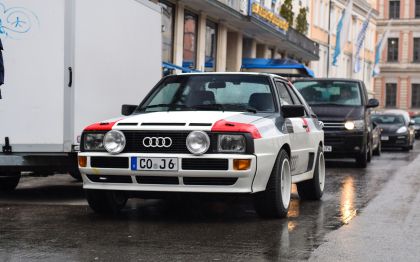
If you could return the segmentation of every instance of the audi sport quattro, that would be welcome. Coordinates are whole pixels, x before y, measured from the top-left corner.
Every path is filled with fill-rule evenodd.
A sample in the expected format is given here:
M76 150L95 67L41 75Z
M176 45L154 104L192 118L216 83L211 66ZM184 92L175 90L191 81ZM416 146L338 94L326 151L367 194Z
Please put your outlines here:
M127 117L96 123L85 128L81 138L80 152L78 158L88 202L91 208L97 213L114 213L122 209L133 192L153 192L236 193L253 194L256 212L263 217L286 217L290 203L292 183L296 183L300 198L317 200L322 197L325 181L325 167L323 149L324 134L316 116L290 82L276 75L249 73L197 73L166 76L159 82L139 105L124 105L121 112Z

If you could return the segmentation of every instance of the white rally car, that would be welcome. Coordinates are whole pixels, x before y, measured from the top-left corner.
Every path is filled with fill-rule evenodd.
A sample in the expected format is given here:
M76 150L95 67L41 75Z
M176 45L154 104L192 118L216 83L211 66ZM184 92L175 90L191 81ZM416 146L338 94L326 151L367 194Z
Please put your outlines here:
M123 105L122 112L126 117L97 123L87 127L82 134L79 157L79 167L82 174L88 202L93 210L100 213L116 212L123 208L129 195L133 192L246 193L255 195L255 206L257 213L263 217L286 217L290 203L292 183L296 183L300 199L320 199L323 193L325 181L325 165L323 151L324 135L319 122L302 97L289 81L275 75L248 73L203 73L174 75L163 78L148 95L139 106Z

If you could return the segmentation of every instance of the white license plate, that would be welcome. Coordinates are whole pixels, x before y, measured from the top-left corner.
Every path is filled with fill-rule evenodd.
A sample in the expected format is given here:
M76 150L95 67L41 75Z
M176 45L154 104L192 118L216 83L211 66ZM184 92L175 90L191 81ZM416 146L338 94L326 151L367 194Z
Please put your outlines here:
M131 160L131 170L156 171L178 171L178 158L152 158L132 157Z
M324 152L332 152L332 146L324 146L323 150L324 148Z
M384 141L388 141L389 140L389 136L381 136L381 140Z

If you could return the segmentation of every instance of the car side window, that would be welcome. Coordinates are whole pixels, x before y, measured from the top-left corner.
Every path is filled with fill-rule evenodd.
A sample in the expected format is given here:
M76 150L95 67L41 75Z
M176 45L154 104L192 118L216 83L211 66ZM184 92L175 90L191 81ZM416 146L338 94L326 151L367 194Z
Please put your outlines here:
M284 83L276 81L275 84L276 84L276 88L278 91L281 105L292 105L294 104L292 98L287 90L287 88Z

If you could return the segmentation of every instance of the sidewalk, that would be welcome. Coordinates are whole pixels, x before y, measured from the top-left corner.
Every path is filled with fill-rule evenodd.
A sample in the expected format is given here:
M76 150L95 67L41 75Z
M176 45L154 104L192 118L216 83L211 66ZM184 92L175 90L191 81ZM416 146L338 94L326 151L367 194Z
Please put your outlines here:
M339 229L328 234L326 238L326 242L314 251L309 261L416 261L420 261L420 155L408 166L403 169L393 177L383 189L353 221Z

